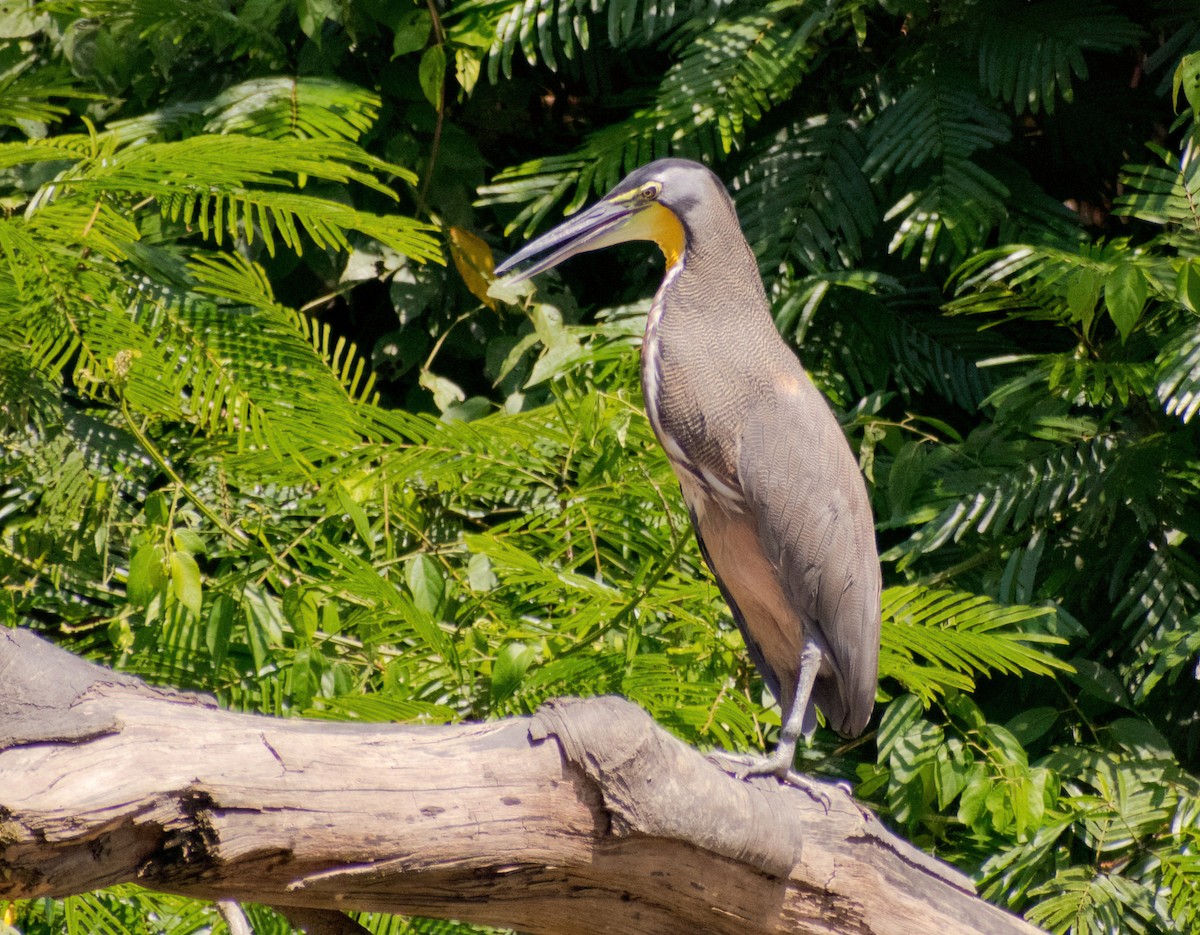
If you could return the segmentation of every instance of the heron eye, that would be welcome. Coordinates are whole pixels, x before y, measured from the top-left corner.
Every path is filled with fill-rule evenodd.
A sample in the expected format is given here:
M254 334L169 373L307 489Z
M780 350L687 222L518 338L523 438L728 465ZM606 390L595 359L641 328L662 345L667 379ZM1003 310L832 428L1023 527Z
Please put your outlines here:
M645 200L654 200L658 195L661 189L660 185L656 183L650 183L642 187L640 194Z

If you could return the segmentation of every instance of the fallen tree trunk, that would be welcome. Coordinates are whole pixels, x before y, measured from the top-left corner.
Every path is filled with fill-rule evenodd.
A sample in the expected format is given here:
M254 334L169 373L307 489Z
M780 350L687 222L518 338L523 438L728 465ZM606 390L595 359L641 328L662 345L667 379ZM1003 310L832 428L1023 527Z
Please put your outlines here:
M826 802L771 779L738 781L659 728L638 708L616 697L553 702L528 719L438 727L282 720L222 711L202 697L160 690L83 661L25 631L0 629L0 899L67 895L124 882L200 898L275 904L318 931L350 931L309 910L352 909L450 918L544 933L921 933L1033 933L1034 928L975 897L967 879L896 838L836 786Z

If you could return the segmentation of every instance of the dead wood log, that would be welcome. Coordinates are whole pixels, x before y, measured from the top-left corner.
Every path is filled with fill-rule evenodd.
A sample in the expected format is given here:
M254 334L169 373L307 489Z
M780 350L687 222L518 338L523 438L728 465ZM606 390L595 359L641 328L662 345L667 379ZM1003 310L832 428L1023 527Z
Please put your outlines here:
M892 835L842 791L831 786L829 804L770 779L736 780L657 726L635 705L612 697L552 702L530 718L438 727L283 720L223 711L203 697L161 690L85 662L23 630L0 630L0 898L62 896L124 882L205 899L266 902L334 932L329 915L309 910L366 910L450 918L544 933L847 933L893 935L1033 933L1035 929L977 898L965 878Z

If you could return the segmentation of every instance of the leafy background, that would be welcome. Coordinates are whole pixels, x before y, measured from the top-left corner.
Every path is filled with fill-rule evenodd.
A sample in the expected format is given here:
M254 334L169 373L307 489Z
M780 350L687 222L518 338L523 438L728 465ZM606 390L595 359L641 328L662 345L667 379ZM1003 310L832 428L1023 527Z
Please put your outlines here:
M0 11L0 621L42 631L75 652L152 680L214 693L226 707L285 716L435 722L525 714L552 695L622 692L692 744L758 751L772 742L779 720L700 561L675 482L641 412L637 343L662 262L640 245L590 255L540 279L536 291L487 295L493 259L599 194L635 166L665 154L704 159L728 182L767 281L777 321L841 416L872 490L886 583L879 705L869 734L848 745L821 731L802 768L858 782L857 793L918 844L972 873L984 895L1052 932L1180 933L1200 925L1199 453L1194 418L1200 407L1200 16L1193 0L774 0L469 0L444 7L391 0L11 0ZM0 932L224 932L210 906L127 887L6 907ZM362 916L371 932L461 932L457 923ZM288 932L279 916L251 906L256 932Z

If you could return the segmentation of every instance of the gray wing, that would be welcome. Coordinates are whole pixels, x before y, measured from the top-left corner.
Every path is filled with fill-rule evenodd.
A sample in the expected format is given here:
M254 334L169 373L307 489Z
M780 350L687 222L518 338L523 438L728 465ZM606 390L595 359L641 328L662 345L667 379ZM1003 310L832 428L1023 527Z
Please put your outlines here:
M823 397L802 371L790 391L773 394L744 423L739 460L739 481L749 510L754 513L762 546L781 579L784 594L824 651L830 671L819 673L812 696L832 726L842 734L856 736L864 730L874 705L878 667L881 579L870 506L862 476L842 431Z

